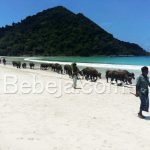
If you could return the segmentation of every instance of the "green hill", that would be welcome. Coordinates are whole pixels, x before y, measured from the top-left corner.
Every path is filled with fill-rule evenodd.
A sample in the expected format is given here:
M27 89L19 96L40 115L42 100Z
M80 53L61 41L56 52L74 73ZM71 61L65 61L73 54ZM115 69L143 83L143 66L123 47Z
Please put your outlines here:
M136 44L121 41L113 37L113 35L107 32L89 19L82 14L76 14L61 6L49 9L32 16L30 16L18 23L14 23L10 26L0 28L0 55L18 56L23 55L43 55L55 56L59 55L74 56L83 56L104 55L137 55L135 56L143 55L147 55L147 52L142 49L141 47Z

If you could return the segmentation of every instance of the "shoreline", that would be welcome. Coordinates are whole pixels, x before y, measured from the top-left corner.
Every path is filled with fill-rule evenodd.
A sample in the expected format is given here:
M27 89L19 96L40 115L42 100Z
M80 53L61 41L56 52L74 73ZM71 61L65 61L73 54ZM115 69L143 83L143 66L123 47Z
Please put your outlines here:
M144 66L142 65L134 65L122 64L104 63L91 63L85 62L87 63L82 62L84 63L80 62L76 62L81 68L86 67L93 67L99 69L121 69L132 70L138 72L142 69L140 68ZM67 61L66 62L64 61L57 61L43 60L39 60L35 58L37 57L10 57L6 56L6 57L10 62L13 61L31 62L34 62L38 64L43 63L58 63L62 65L69 64L70 64L74 61L69 61L71 62ZM149 70L150 69L150 65L148 65Z
M112 69L124 69L135 70L139 71L140 70L142 66L138 65L129 65L113 64L107 64L91 63L80 63L76 62L78 66L85 67L93 67L97 68ZM58 63L62 65L66 65L67 64L71 65L73 62L69 62L53 61L49 61L39 60L35 60L31 58L25 58L24 60L26 61L40 63ZM147 67L150 69L150 66Z

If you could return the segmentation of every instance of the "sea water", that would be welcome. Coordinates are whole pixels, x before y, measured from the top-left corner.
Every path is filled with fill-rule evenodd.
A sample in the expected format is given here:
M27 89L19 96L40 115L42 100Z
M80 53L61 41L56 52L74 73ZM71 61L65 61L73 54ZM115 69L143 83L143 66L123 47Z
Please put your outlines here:
M78 65L85 66L100 67L107 68L105 67L112 68L120 68L129 69L138 70L142 67L140 66L150 66L150 56L144 56L140 57L34 57L30 59L30 58L28 59L38 62L38 61L41 62L58 62L62 64L68 64L74 62L78 63Z

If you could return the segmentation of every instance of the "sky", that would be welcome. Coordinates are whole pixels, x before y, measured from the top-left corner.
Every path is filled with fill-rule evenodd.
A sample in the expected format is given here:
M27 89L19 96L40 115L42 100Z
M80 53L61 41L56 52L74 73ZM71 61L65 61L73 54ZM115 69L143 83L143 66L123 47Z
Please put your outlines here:
M114 36L114 37L119 39L125 41L136 43L143 47L145 50L150 51L150 0L0 0L0 27L7 25L18 22L22 20L28 16L31 16L43 10L57 6L63 6L69 9L75 13L82 13Z

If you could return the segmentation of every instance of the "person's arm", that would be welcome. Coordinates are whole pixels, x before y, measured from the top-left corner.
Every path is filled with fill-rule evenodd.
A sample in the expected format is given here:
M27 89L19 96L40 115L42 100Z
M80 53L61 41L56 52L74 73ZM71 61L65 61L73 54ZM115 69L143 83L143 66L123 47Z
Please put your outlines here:
M149 84L148 84L150 88L150 85L149 76L148 79Z
M136 92L135 96L139 97L137 96L139 96L140 84L141 84L140 81L140 77L137 78L136 87Z

